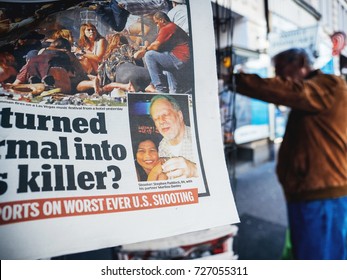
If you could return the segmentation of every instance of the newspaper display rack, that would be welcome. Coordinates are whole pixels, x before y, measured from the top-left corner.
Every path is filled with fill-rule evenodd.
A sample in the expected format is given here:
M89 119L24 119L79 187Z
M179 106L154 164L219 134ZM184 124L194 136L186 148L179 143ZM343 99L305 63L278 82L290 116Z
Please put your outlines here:
M215 257L236 258L230 247L238 229L231 225L239 222L224 156L221 135L211 1L186 0L188 31L166 17L173 8L171 1L155 0L72 1L0 1L0 71L0 133L0 259L42 259L111 247L123 246L115 255L119 258L138 258L133 253L141 248L172 258L200 258ZM157 56L170 57L176 64L156 69L153 64ZM146 149L153 152L155 160L143 160L140 153ZM169 106L170 115L159 111L162 105ZM175 117L175 121L168 125L167 115ZM175 34L173 42L167 35L170 31ZM167 255L167 251L176 252L171 256Z

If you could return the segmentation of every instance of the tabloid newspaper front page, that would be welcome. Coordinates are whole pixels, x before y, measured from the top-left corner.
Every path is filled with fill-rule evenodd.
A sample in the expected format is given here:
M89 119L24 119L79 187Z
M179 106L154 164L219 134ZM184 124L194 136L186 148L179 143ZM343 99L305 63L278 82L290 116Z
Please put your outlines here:
M39 259L162 238L235 223L239 221L225 163L220 127L211 3L207 0L186 0L186 13L182 15L169 1L76 1L0 1L0 79L0 136L0 259Z

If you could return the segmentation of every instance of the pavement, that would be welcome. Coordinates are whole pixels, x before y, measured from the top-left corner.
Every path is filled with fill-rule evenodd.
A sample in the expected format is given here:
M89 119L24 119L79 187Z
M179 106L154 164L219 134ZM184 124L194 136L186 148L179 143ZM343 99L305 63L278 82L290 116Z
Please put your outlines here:
M238 255L240 260L277 260L282 258L284 248L287 225L287 217L285 201L282 190L275 173L275 160L271 160L266 162L255 164L249 163L239 163L236 165L235 174L236 179L233 185L233 191L237 208L240 216L241 223L237 224L239 231L234 241L233 250Z

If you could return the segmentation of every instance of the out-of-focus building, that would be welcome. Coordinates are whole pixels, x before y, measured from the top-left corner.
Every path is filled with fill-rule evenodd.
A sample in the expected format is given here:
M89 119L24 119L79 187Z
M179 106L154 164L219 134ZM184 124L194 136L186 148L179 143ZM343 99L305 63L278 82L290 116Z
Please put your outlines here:
M235 88L222 86L222 78L235 67L242 66L246 72L250 72L258 74L263 77L269 76L269 69L270 61L267 53L268 45L268 28L266 12L267 8L265 1L253 0L213 0L212 5L214 18L217 52L217 64L221 87L219 95L220 101L222 124L225 143L234 147L237 143L237 156L239 160L251 160L255 162L263 161L268 159L270 155L267 145L271 130L269 114L269 104L260 101L235 94ZM226 154L227 159L232 155ZM232 161L234 163L235 156Z
M232 49L236 55L236 60L234 64L249 62L255 58L265 60L262 55L272 56L279 51L292 47L303 47L311 51L317 67L323 67L323 63L330 58L333 58L331 51L332 46L331 37L334 32L340 31L347 32L347 0L228 0L212 0L212 4L216 34L216 43L221 60L222 66L224 58L229 55ZM338 65L338 57L334 57L334 65ZM343 48L342 55L347 55L347 48ZM221 67L221 74L225 73L225 67Z
M308 49L312 54L315 68L319 68L326 72L331 73L340 74L340 55L332 55L332 42L331 37L335 32L340 31L347 32L347 0L283 0L279 1L269 0L269 24L270 28L268 53L271 55L279 51L292 46L302 47ZM341 54L347 55L346 47Z
M232 138L241 149L250 147L251 152L247 152L253 161L257 160L255 153L258 143L265 143L264 140L272 140L281 139L285 128L287 109L279 107L238 95L233 95L234 87L223 87L222 78L229 72L241 67L244 72L255 73L263 77L273 76L273 68L271 64L271 57L279 52L292 47L301 47L306 49L311 55L315 67L326 73L343 74L347 73L347 47L342 47L342 52L333 54L332 50L333 46L331 36L338 31L347 32L347 0L212 0L216 39L218 73L219 73L221 87L220 94L222 118L224 132L232 131ZM263 153L259 160L265 160L269 153Z

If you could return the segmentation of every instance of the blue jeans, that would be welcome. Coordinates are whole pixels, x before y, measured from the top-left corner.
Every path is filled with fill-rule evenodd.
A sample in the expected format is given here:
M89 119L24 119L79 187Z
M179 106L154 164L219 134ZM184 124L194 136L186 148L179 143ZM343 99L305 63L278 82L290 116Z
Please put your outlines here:
M289 227L291 236L291 240L293 248L293 254L295 259L310 260L347 260L347 196L342 198L317 200L305 202L292 202L288 203L288 207Z
M112 1L106 6L100 6L99 11L98 9L97 13L102 20L106 23L110 25L115 31L120 32L123 30L127 22L128 17L130 13L126 10L119 7L118 5L118 1L114 0L110 0Z
M171 53L169 52L160 52L151 50L151 51L146 52L144 59L151 78L151 81L155 88L160 92L168 92L168 86L171 93L175 93L177 89L177 80L174 74L183 67L184 63Z

